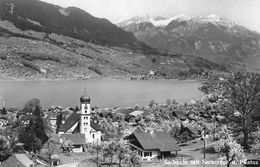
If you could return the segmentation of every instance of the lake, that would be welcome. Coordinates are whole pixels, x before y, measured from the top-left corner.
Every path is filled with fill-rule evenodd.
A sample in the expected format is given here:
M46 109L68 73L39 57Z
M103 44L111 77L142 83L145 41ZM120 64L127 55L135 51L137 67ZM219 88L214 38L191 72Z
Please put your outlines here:
M22 107L29 99L34 98L40 99L42 106L47 107L54 104L60 105L64 108L69 107L75 107L79 105L79 97L84 94L85 87L88 95L91 97L91 106L106 107L124 106L122 107L134 106L135 104L144 105L148 105L152 99L156 102L165 104L167 99L176 99L178 103L190 102L191 99L197 99L201 97L201 92L197 89L201 84L196 81L170 80L119 80L97 79L95 80L84 80L86 81L78 80L54 81L0 81L0 107L2 104L1 99L5 98L5 105L8 107Z

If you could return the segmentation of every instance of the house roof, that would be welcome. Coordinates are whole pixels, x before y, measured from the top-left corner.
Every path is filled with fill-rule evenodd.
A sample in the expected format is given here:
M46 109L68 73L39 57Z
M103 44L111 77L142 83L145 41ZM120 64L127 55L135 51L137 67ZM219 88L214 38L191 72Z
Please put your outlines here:
M143 111L136 110L128 114L131 115L132 115L136 117L136 116L141 115L145 112Z
M60 130L62 132L66 132L74 125L78 122L79 122L80 118L80 114L79 114L75 112L74 113L70 115L70 117L66 120L64 124L61 125Z
M132 108L120 108L115 111L117 113L121 113L126 115L134 111L134 109Z
M97 120L95 120L91 119L90 124L91 127L96 131L101 131L101 128Z
M73 144L74 145L82 145L86 144L86 141L85 134L61 134L61 138L65 138L65 140L70 140Z
M183 127L187 128L189 131L195 135L198 135L198 131L197 127L192 125L188 123L187 124L183 124Z
M31 167L29 166L34 165L34 163L31 159L30 160L26 154L15 154L13 155L3 162L1 164L2 167Z
M66 132L74 125L80 121L80 114L75 112L65 121L65 123L61 125L60 131L62 132ZM94 130L98 131L102 130L101 129L99 125L98 122L96 122L92 119L91 118L90 125ZM72 133L76 133L77 132L76 130ZM79 130L79 127L75 128Z
M154 133L145 132L139 129L137 129L137 130L133 132L133 134L136 138L144 150L152 150L156 149L162 151L162 152L167 151L180 151L180 149L177 145L175 140L171 138L169 134L165 132L152 132Z

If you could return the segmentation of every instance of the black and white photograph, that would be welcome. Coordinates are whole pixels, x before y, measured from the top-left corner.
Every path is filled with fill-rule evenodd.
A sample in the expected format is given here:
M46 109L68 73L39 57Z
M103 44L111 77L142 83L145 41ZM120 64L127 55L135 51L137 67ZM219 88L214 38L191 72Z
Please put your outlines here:
M171 167L260 167L260 0L0 0L0 167Z

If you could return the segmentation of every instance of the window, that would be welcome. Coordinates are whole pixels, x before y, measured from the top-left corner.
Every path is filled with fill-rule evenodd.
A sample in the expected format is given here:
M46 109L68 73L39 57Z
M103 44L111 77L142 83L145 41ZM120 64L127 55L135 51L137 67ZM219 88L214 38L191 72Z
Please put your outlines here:
M95 138L95 134L92 134L92 137Z
M151 157L152 156L152 152L144 152L144 157L146 157L150 156Z

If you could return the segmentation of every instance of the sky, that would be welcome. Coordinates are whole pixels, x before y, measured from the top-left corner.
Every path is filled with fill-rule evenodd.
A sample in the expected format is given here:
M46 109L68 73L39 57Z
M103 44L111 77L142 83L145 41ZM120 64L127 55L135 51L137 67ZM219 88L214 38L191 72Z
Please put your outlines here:
M252 30L260 32L260 0L41 0L43 1L64 7L74 6L82 9L96 17L105 18L109 20L114 23L122 19L129 17L143 15L155 16L168 17L172 17L178 14L183 14L191 16L205 16L213 14L219 15L221 17L227 18L240 24Z

